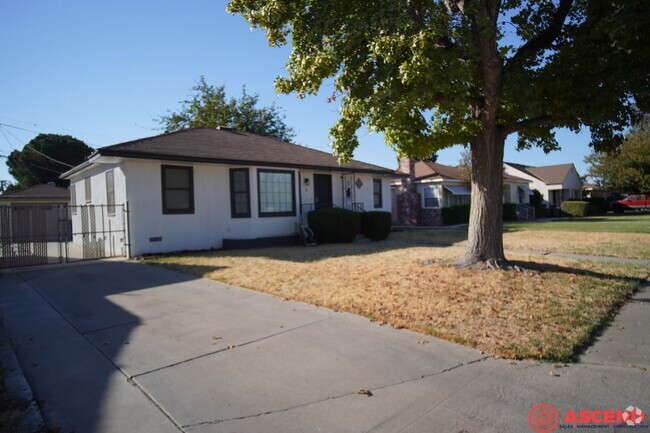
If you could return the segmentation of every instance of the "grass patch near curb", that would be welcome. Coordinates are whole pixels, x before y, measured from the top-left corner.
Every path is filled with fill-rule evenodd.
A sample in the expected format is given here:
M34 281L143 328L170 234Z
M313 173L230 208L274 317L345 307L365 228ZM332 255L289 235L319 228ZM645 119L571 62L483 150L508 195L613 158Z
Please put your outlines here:
M205 252L146 258L145 262L202 277L271 294L283 298L362 315L397 328L406 328L469 346L506 358L528 358L552 361L570 361L578 353L627 301L638 285L640 279L648 277L647 270L639 266L587 262L546 257L510 256L521 266L535 271L529 274L513 271L490 271L474 269L458 269L449 263L459 253L440 248L424 247L391 247L386 245L353 244L349 245L323 245L311 248L295 247L238 251Z
M4 375L2 370L0 368L0 433L11 433L15 432L19 423L26 414L27 406L27 402L20 398L8 392L4 383Z

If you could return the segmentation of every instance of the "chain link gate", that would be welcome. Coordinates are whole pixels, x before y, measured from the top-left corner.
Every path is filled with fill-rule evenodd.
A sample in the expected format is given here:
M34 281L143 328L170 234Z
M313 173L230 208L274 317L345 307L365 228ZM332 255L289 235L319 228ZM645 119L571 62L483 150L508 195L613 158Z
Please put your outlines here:
M128 205L13 205L0 207L0 269L5 268L62 263L113 257L128 257Z

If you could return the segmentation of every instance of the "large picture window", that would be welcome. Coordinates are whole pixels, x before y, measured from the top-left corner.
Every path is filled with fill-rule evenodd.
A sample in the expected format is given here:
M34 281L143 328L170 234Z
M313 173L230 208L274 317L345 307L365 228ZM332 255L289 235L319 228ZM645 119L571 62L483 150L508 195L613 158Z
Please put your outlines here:
M250 195L249 168L238 168L236 169L230 169L230 184L231 206L231 214L232 218L247 218L251 216L250 205Z
M374 208L380 208L383 206L382 195L382 183L381 179L373 179L373 202Z
M258 170L257 174L258 180L259 217L284 216L296 216L294 171L268 170Z
M107 205L107 213L110 217L115 215L115 201L114 178L114 174L113 170L106 171L106 183Z
M193 168L191 167L162 165L161 168L163 214L190 214L194 213Z

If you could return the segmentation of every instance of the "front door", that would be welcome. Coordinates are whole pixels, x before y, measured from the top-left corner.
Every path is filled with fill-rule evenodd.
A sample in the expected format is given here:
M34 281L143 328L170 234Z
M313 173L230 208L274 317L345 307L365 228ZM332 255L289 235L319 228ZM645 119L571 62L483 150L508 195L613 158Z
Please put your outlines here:
M314 174L314 199L315 209L326 208L332 207L332 179L331 175L325 174Z

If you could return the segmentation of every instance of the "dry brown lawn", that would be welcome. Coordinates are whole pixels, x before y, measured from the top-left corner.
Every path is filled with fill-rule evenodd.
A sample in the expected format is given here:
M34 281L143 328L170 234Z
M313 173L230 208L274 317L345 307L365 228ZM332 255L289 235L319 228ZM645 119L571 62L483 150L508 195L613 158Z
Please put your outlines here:
M522 266L535 271L526 274L515 271L494 271L455 268L451 262L459 253L448 249L420 246L403 248L372 243L366 244L332 245L198 253L146 258L146 262L234 285L272 294L280 297L358 314L398 328L406 328L470 346L502 357L543 359L557 361L569 361L591 339L594 334L627 300L638 285L640 278L648 278L647 271L640 267L583 262L542 257L509 256Z
M644 233L624 233L551 231L526 231L504 232L504 248L512 250L525 250L558 253L580 254L640 259L650 259L650 234ZM443 246L450 245L462 247L466 244L467 234L466 230L436 228L438 229L422 229L392 232L389 239L399 241Z

